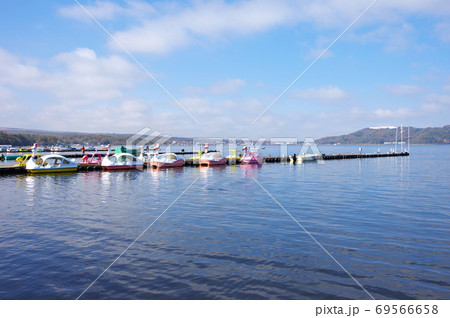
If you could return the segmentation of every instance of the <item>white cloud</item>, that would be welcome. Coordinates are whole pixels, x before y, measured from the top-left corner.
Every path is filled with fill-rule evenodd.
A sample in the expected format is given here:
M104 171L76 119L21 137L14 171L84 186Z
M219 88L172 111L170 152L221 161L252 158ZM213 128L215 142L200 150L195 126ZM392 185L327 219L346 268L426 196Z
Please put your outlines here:
M213 102L206 98L196 97L186 97L179 100L182 105L192 114L196 117L200 118L201 117L207 119L212 119L216 116L219 116L223 114L222 110L218 107Z
M2 115L0 118L0 126L5 127L13 128L20 127L24 127L24 123L29 123L30 115L25 107L9 101L0 101L0 110Z
M107 19L111 19L115 17L122 9L119 5L111 2L102 1L98 1L93 5L86 5L84 6L87 11L97 19L103 20ZM88 20L89 18L82 8L76 4L67 7L63 7L59 9L59 14L62 16L75 19L82 20Z
M426 99L430 102L423 104L420 108L421 110L427 113L439 113L447 111L450 109L450 95L439 95L434 93L426 96Z
M434 94L430 94L425 98L430 101L442 104L445 104L450 105L450 95L440 95L433 93Z
M358 130L364 127L377 126L385 126L400 125L402 122L408 125L414 125L414 121L420 125L425 125L423 119L426 118L426 122L431 119L432 114L424 112L424 109L410 108L405 107L394 109L383 108L385 109L368 110L360 107L354 107L350 109L345 109L343 108L338 111L322 112L312 117L310 121L316 123L320 128L318 137L322 137L331 135L335 135L340 131L345 134ZM328 123L326 125L320 124L324 122Z
M33 82L34 84L39 78L40 80L41 72L35 65L20 63L19 59L13 55L0 48L0 83L7 84L22 86L32 85Z
M143 26L132 28L126 31L117 32L113 34L114 38L124 47L129 51L134 52L141 52L163 54L190 44L193 40L187 31L174 25L175 21L160 21L157 23L146 22ZM122 50L115 41L110 40L109 43L110 47L117 50Z
M107 1L98 1L93 5L86 5L86 9L98 19L102 20L118 18L119 16L132 17L139 17L137 25L115 32L114 37L131 52L141 52L163 54L201 41L222 40L234 36L248 35L282 26L290 26L300 23L306 23L317 29L333 29L344 30L370 3L351 0L316 1L302 0L303 1L285 0L276 1L262 0L232 1L216 0L214 1L193 1L186 4L172 3L157 3L153 6L141 1L127 1L124 6ZM450 3L445 0L394 0L394 1L377 1L351 29L371 25L381 22L386 25L375 30L356 36L360 41L387 41L386 50L403 49L409 45L414 31L411 25L404 22L406 17L412 15L440 17L450 15ZM88 16L76 5L60 8L59 13L65 17L85 20ZM112 39L109 44L113 48L119 49ZM444 25L437 28L445 30Z
M2 103L3 102L7 100L11 100L13 98L14 94L12 91L4 87L0 86L0 108Z
M233 99L221 99L217 100L205 97L186 97L179 100L188 110L202 121L217 120L224 117L230 117L237 122L245 120L246 117L253 117L264 109L264 105L258 100L254 98ZM246 120L250 122L250 119Z
M310 48L308 53L304 56L308 59L312 59L310 60L316 59L319 55L321 59L322 59L335 56L333 52L329 49L324 52L325 49L328 45L321 48Z
M42 83L43 86L54 92L61 98L69 98L73 100L78 100L83 103L88 103L99 100L104 100L122 97L125 89L130 89L139 81L143 80L144 76L137 67L120 57L114 55L106 57L97 57L95 51L85 48L81 48L71 52L61 54L55 57L54 61L63 66L63 70L49 75L47 80Z
M139 25L113 34L114 38L131 52L141 52L163 54L202 41L227 39L232 36L239 36L248 35L281 26L289 26L301 22L312 24L320 28L341 28L347 26L368 4L352 1L297 1L287 0L279 1L257 0L228 2L220 1L196 1L182 8L175 6L166 11L160 10L155 18L146 20ZM119 49L116 43L110 39L110 47ZM322 50L313 48L312 54ZM329 52L324 55L329 56L333 54Z
M444 42L450 42L450 31L449 33L450 27L450 22L440 22L442 23L437 23L434 28L434 33Z
M86 10L94 17L98 20L111 20L116 18L119 16L130 16L134 18L139 17L147 17L155 12L155 9L148 3L141 1L126 1L126 6L122 6L116 3L108 1L97 1L92 5L85 5L81 3ZM91 19L87 13L77 4L75 4L68 6L59 8L58 12L61 16L87 22Z
M315 99L323 101L329 101L343 99L348 97L348 94L338 87L334 86L329 86L325 87L316 89L312 88L300 91L294 92L290 97L301 99Z
M206 97L186 97L179 99L180 103L201 123L201 127L196 125L192 126L193 121L187 123L180 135L194 135L199 136L203 133L203 136L214 135L221 136L229 134L234 135L243 133L247 134L250 132L255 133L255 128L250 125L252 120L264 109L264 105L258 100L254 98L228 99L217 99L214 95L212 98ZM178 120L176 114L172 118L172 122ZM175 130L181 130L181 125L173 128ZM177 110L176 106L171 105L174 112ZM175 123L171 122L168 126L173 127ZM189 117L183 115L182 120ZM277 129L282 130L281 126Z
M210 88L210 92L215 95L228 95L232 94L237 93L239 89L246 86L247 85L245 81L241 79L228 79L226 80L217 82L213 84Z
M178 8L169 12L162 13L158 18L148 19L140 25L124 31L120 31L113 34L117 41L132 52L144 52L162 54L194 43L199 39L215 39L232 35L243 35L266 30L273 27L290 23L296 15L296 11L289 7L288 3L259 0L252 1L239 1L228 3L223 1L195 2L190 6L181 10ZM114 41L110 41L110 47L118 48Z
M205 88L201 87L191 86L187 86L180 88L180 92L181 92L190 96L196 96L200 95L205 94L206 91Z
M0 126L9 127L20 127L23 123L29 116L29 112L14 101L16 94L11 90L7 88L0 86L0 114L1 112L0 121Z
M145 127L148 123L150 108L148 104L138 100L127 100L117 103L107 103L96 105L93 107L74 107L70 104L66 104L62 103L49 106L44 106L43 109L36 113L33 120L38 128L40 122L46 122L51 129L66 131L80 131L80 127L83 132L109 132L130 133L133 128L140 128Z
M390 13L390 15L401 14L431 15L436 16L447 16L450 12L450 5L448 1L444 0L430 0L426 1L418 0L394 0L390 1L384 1L380 3L376 3L377 9L377 14L380 15Z
M347 0L281 0L276 2L267 0L224 0L181 2L154 2L150 5L143 1L85 1L87 9L100 21L119 21L111 31L130 52L156 53L163 54L192 45L227 41L235 37L248 36L280 27L290 28L302 23L302 28L296 28L296 35L303 37L302 30L331 30L323 37L311 42L313 48L326 47L370 2ZM0 49L0 88L0 100L9 100L3 107L10 109L16 105L19 92L16 88L46 94L46 99L36 99L36 103L51 105L44 108L44 113L57 123L60 118L67 118L66 123L76 127L85 122L90 127L105 130L118 125L124 129L154 121L160 127L168 127L182 135L188 132L182 126L192 121L171 101L158 101L158 105L171 106L171 111L153 113L152 102L138 100L130 95L145 75L134 65L119 55L101 56L91 49L82 48L58 55L49 61L31 62L18 58ZM389 1L379 1L348 31L357 34L354 38L363 43L381 43L389 50L397 50L412 46L416 33L413 26L406 22L409 17L443 17L450 14L450 1L393 0ZM178 99L189 108L202 124L201 128L223 133L254 119L276 96L270 98L267 103L254 99L231 98L248 84L242 79L231 78L201 87L187 87L180 89L189 96ZM294 92L292 97L316 100L320 103L338 101L348 102L349 94L335 85ZM354 118L397 118L414 115L414 111L408 108L390 109L381 108L374 111L364 111L356 108L349 114ZM449 99L446 95L428 96L427 104L415 110L425 112L441 109ZM68 18L89 21L89 17L75 4L60 9L59 14ZM286 127L281 116L269 112L259 120L275 130L283 131ZM420 91L419 87L404 85L396 85L385 88L397 94L412 94ZM438 23L436 30L446 32L445 23ZM343 121L349 115L342 110ZM268 94L271 88L269 84L264 91ZM291 118L286 118L288 123L295 124ZM23 94L29 98L34 94ZM263 132L265 126L258 126ZM195 132L198 127L189 129ZM378 27L381 21L384 27ZM95 116L100 117L96 123Z
M98 57L92 49L80 48L70 52L62 53L54 57L50 63L55 69L50 71L38 66L21 62L18 58L0 49L0 83L43 91L52 96L62 99L69 99L73 105L83 105L93 103L100 100L105 100L123 97L124 90L132 88L134 84L143 79L144 75L132 64L128 62L121 57L114 55L106 57Z
M422 91L422 88L414 85L399 84L397 85L385 86L384 88L388 91L394 94L399 95L411 95L419 93Z
M0 100L3 113L9 120L5 123L2 119L2 124L9 125L18 118L11 116L12 111L20 106L15 102L16 89L26 93L27 99L31 99L37 94L41 97L26 107L27 111L22 112L20 126L24 125L49 129L94 132L110 131L119 132L128 132L147 126L152 126L158 129L182 135L204 132L204 134L227 131L238 123L248 119L246 115L250 111L260 112L263 106L255 100L241 99L243 100L216 99L222 95L233 95L247 83L240 79L228 79L213 83L205 89L214 99L203 97L187 97L178 99L203 125L192 127L193 121L170 100L160 101L143 101L130 96L129 91L135 88L138 82L146 77L137 67L116 55L103 57L97 55L95 51L87 48L80 48L73 51L59 54L47 61L34 64L27 63L5 51L0 51ZM43 128L41 122L46 124Z
M423 111L427 113L439 113L447 110L447 108L439 104L435 103L426 103L428 104L424 104L419 108Z
M399 108L395 110L387 109L378 109L373 112L376 118L389 119L402 119L419 116L419 114L413 110L409 108L403 107L404 108Z
M384 49L387 51L395 51L404 50L414 45L415 29L411 24L405 22L398 25L383 25L375 29L368 31L358 33L358 31L353 31L350 36L350 39L357 41L364 45L368 43L379 43L384 44Z
M191 96L195 96L207 94L214 95L234 95L239 92L239 90L247 85L246 81L239 79L225 79L227 80L218 81L213 83L206 88L202 87L188 86L181 88L180 91Z
M317 122L325 122L330 123L334 125L348 125L353 124L357 122L362 122L373 116L370 112L364 110L358 107L352 107L352 108L339 111L330 112L322 111L312 117Z
M22 121L18 126L28 125L34 127L68 130L97 132L102 131L117 131L130 132L126 128L143 125L151 108L149 103L140 101L130 96L129 91L135 88L138 82L144 80L146 76L135 65L128 62L121 57L114 55L103 57L98 56L92 49L80 48L73 51L59 54L47 61L35 64L24 62L4 50L0 50L0 99L2 110L9 123L13 121L15 117L11 113L11 106L21 110ZM46 123L46 127L41 127L42 123ZM34 101L33 96L39 96ZM19 89L21 94L16 93Z

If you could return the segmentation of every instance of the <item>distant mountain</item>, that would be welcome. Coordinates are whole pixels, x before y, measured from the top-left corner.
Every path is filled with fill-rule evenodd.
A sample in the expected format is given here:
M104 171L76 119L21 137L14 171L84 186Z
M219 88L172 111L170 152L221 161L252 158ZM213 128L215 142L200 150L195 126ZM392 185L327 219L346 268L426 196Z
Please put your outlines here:
M315 142L319 144L381 144L391 142L395 142L396 134L396 129L384 127L377 128L376 126L372 128L368 128L362 129L347 135L327 137L316 140ZM437 127L421 128L409 127L410 141L411 144L450 144L450 124L443 127ZM408 132L408 127L403 127L403 141L407 142ZM400 128L397 131L397 138L399 143L401 137Z
M81 133L13 128L0 128L0 145L29 146L36 142L41 145L53 145L57 144L70 145L74 144L93 145L109 144L118 145L124 145L133 134L94 133ZM376 144L391 143L395 141L396 129L391 127L373 127L360 130L347 135L327 137L316 140L317 144ZM450 144L450 124L443 127L433 128L419 128L409 127L410 144ZM163 144L175 142L179 144L188 144L192 142L192 138L177 137L172 137ZM403 139L406 143L408 134L408 127L403 127ZM397 131L399 143L401 137L400 128Z
M30 134L43 135L55 136L76 135L96 135L113 136L117 136L121 137L126 136L130 136L133 134L127 134L105 133L86 133L76 132L56 131L50 130L30 129L18 128L0 127L0 131L4 133L13 134L22 134L26 135Z
M39 130L15 128L0 128L0 145L26 146L30 146L34 143L44 146L57 145L72 145L76 144L85 145L104 145L108 144L117 145L125 145L127 141L133 134L95 133L81 133ZM155 141L166 145L174 142L180 144L187 144L192 141L192 138L171 137L170 139L160 142L156 136ZM139 142L141 139L137 139Z

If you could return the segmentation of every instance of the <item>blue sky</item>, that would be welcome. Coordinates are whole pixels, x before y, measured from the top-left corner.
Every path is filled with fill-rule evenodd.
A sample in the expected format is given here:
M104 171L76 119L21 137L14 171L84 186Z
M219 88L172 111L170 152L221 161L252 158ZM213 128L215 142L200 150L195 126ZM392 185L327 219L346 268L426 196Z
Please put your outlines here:
M274 103L281 93L374 1L315 1L291 0L269 1L258 0L236 1L148 1L139 0L109 1L19 1L3 1L0 8L0 127L17 127L68 131L132 133L148 127L173 136L250 137L319 137L348 133L364 127L383 125L409 125L417 127L442 126L450 123L450 2L443 0L378 0ZM83 10L81 5L110 33L112 38ZM270 109L262 115L263 111L273 103Z

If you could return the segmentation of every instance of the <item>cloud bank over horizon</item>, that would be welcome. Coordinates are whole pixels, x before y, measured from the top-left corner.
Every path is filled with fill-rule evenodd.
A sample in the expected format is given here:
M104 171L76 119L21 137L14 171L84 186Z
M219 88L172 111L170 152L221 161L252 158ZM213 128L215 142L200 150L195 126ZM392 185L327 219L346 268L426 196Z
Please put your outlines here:
M80 1L84 8L111 34L112 38L77 4L61 5L33 3L26 13L12 4L6 5L2 15L3 26L11 32L0 35L0 106L2 114L1 126L92 132L134 133L144 127L151 127L175 136L271 136L320 137L345 133L364 127L382 125L441 126L449 123L450 101L449 38L446 26L450 25L450 3L446 1L377 1L255 124L251 124L362 11L373 1L267 1L263 0L163 2L128 0L124 1ZM182 108L191 114L200 124L193 121ZM155 81L143 69L155 77Z

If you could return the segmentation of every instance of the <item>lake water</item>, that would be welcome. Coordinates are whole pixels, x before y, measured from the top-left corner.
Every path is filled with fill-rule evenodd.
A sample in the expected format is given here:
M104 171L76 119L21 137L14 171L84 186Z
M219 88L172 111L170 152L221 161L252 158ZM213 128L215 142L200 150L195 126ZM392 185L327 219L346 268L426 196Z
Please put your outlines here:
M176 169L127 172L93 172L38 176L24 175L0 177L1 190L0 235L0 299L75 299L132 244L129 248L79 299L372 299L450 299L450 146L411 146L411 157L340 160L296 165L275 163L259 166L229 166L218 168L187 167ZM330 146L319 148L324 153L358 152L358 146ZM363 152L376 152L380 146L363 146ZM262 153L268 154L276 148L265 148Z

